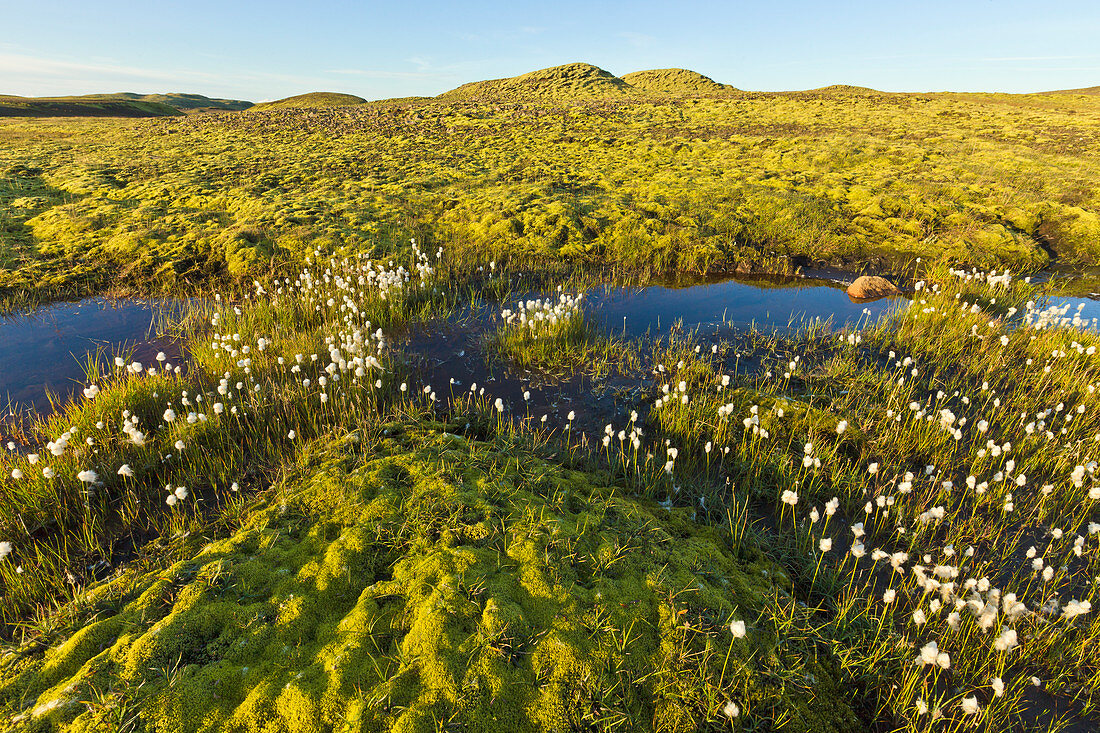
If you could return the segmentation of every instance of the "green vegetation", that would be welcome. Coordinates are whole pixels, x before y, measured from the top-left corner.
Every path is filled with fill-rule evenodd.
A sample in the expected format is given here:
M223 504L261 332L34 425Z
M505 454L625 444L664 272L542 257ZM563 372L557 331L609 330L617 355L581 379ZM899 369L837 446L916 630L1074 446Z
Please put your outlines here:
M321 108L338 107L361 104L367 101L362 98L354 95L332 92L311 92L269 102L263 102L255 105L251 108L255 111L291 108Z
M461 88L434 100L406 99L139 120L0 120L0 296L7 307L102 289L206 293L171 328L187 342L187 369L93 358L83 396L40 420L25 419L0 465L0 718L15 731L631 730L656 731L1054 731L1100 721L1100 365L1100 336L1044 306L1039 289L1006 274L952 269L951 265L1080 266L1100 259L1097 95L898 95L846 86L770 95L716 89L686 70L640 72L629 82L581 63ZM679 332L644 343L605 336L584 313L581 285L610 279L794 268L810 264L892 268L912 286L913 302L880 324L836 332L818 324L789 337L748 330L707 339ZM424 384L401 340L450 318L477 323L489 298L501 316L476 344L506 379ZM584 379L549 420L495 391L513 384L615 373L606 415Z
M543 377L558 378L569 375L586 374L600 379L615 371L624 373L638 366L638 360L633 348L621 341L603 333L582 311L582 297L561 293L558 297L519 302L516 311L505 309L501 314L503 323L489 335L488 348L516 368L540 373Z
M896 268L917 257L978 265L1036 269L1056 258L1064 265L1098 262L1100 221L1097 96L1082 95L915 95L826 91L768 94L730 92L696 97L628 94L555 102L552 84L545 100L495 101L402 100L331 108L287 109L145 121L8 119L0 122L0 291L7 297L34 290L51 296L115 288L176 291L245 280L273 269L291 272L318 243L350 252L398 252L409 233L431 246L443 245L474 267L495 259L512 268L594 267L616 276L754 270L786 273L801 265Z
M623 75L622 79L635 89L644 92L671 94L689 94L694 95L719 93L729 91L740 91L730 85L718 83L709 77L690 70L674 68L672 69L659 69L634 72Z
M0 117L155 117L176 115L180 114L180 109L164 101L141 98L135 94L133 99L126 98L126 95L91 95L84 97L31 98L6 95L0 95Z
M442 100L460 100L477 99L489 101L538 100L556 100L563 101L610 96L623 96L632 90L627 82L598 67L584 63L574 63L531 72L514 77L468 83L438 96Z
M814 650L779 643L771 620L756 620L786 584L782 572L758 555L732 547L727 531L694 527L685 509L669 513L652 504L626 498L582 473L564 471L501 442L475 442L426 427L390 424L388 437L355 434L302 451L295 471L252 508L241 528L163 570L126 573L83 598L84 618L96 618L48 655L29 650L8 660L0 700L9 715L31 702L15 729L96 729L134 714L151 731L264 730L312 731L351 724L356 730L432 730L449 722L479 731L638 726L689 732L715 713L731 687L745 703L806 729L843 730L857 720L836 682L836 661L799 659ZM753 657L769 656L817 681L812 689L797 675L777 680L751 665ZM758 627L751 641L731 641L728 626L731 618L748 619Z
M393 264L315 253L296 277L258 281L247 299L197 306L177 327L190 338L191 364L186 376L163 364L92 363L85 397L21 436L36 457L12 453L0 458L0 576L6 652L0 656L0 712L16 730L323 730L350 719L358 730L431 730L460 722L470 730L718 730L923 731L937 716L943 729L1058 730L1062 719L1030 692L1037 684L1082 722L1097 718L1100 492L1094 460L1100 425L1098 339L1029 306L1036 289L1008 278L936 268L922 272L914 304L878 326L835 334L820 328L783 338L750 331L706 345L681 334L659 349L633 343L641 387L628 420L607 424L602 441L578 437L571 422L548 424L506 411L490 391L448 393L416 382L393 335L456 309L455 293L467 292L461 261L413 249L413 257ZM585 351L579 302L567 297L523 306L496 335L507 344L530 330L565 353Z

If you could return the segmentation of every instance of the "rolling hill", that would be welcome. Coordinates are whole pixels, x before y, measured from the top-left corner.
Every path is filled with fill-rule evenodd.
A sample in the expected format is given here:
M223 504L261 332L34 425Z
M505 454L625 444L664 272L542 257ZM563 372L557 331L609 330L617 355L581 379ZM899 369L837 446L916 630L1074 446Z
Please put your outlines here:
M514 77L467 83L438 96L439 100L456 100L485 98L496 99L566 99L629 95L633 90L627 82L605 70L587 63L573 63L530 72Z
M1057 90L1053 90L1046 92L1041 92L1045 94L1077 94L1100 95L1100 86L1093 86L1091 87Z
M646 92L674 94L717 93L729 91L738 91L735 87L717 82L709 77L694 71L678 68L639 71L626 74L621 79L635 89Z
M251 107L252 110L265 110L289 108L322 108L347 106L361 104L368 101L361 97L348 94L332 92L312 92L269 102L262 102Z
M212 98L203 95L183 93L141 94L129 92L114 93L55 97L22 97L11 95L0 95L0 116L105 116L138 117L161 116L205 110L218 110L231 111L247 109L253 105L250 101Z

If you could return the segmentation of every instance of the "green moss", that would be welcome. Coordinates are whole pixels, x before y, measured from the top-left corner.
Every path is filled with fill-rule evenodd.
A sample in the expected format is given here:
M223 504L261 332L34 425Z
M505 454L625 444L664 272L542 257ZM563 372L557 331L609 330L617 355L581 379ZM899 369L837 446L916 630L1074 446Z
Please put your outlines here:
M1100 176L1095 158L1098 97L1086 95L903 95L835 89L793 94L644 92L594 66L575 64L485 83L429 101L300 108L146 120L2 119L0 127L0 294L87 292L109 286L169 291L293 270L318 246L349 254L391 255L415 235L469 270L494 259L515 266L605 265L630 274L733 271L738 266L785 272L808 260L842 266L904 262L916 257L982 266L1039 267L1053 255L1073 264L1096 262L1098 200L1092 182ZM679 89L687 72L664 70L645 74Z
M623 75L623 80L639 91L678 94L711 94L737 90L728 85L719 83L700 73L684 69L674 68L672 69L659 69L633 72Z
M256 512L244 527L172 567L112 582L131 599L50 650L25 649L0 663L0 708L18 730L85 730L106 714L103 705L76 704L96 691L113 690L108 706L129 706L151 731L215 731L431 730L458 721L468 730L561 730L623 721L640 730L697 730L731 695L764 720L785 717L815 730L851 730L852 712L835 687L804 688L762 673L754 659L765 653L782 666L796 663L763 623L747 640L731 642L730 618L758 619L786 577L754 551L732 545L718 529L694 524L685 513L630 499L589 476L477 443L416 429L375 444L362 458L349 457L345 443L318 446L304 458L279 499Z
M318 108L337 107L364 103L366 100L355 95L331 92L312 92L269 102L264 102L254 105L250 109L257 111L287 108Z

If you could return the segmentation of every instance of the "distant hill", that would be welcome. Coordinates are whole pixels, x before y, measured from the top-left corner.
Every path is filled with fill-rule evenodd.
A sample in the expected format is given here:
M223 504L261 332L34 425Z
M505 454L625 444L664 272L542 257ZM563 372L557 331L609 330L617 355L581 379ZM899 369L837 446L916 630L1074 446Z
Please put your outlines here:
M247 109L253 106L253 102L241 100L213 98L198 94L179 93L151 94L142 95L124 92L119 94L101 95L96 95L102 98L135 101L155 102L169 105L181 111L192 111L205 109L235 111Z
M678 68L639 71L626 74L621 79L638 91L654 93L683 94L716 93L739 90L729 85L720 83L698 72Z
M1045 94L1081 94L1096 95L1100 94L1100 86L1094 86L1090 87L1073 89L1053 90L1046 92L1041 92Z
M259 103L249 109L256 110L265 110L287 108L318 108L337 107L361 104L368 100L354 95L331 92L313 92L289 97L275 101Z
M565 99L628 95L632 88L627 82L605 70L587 63L572 63L531 72L513 77L468 83L437 96L442 100L454 100L484 98L499 99Z
M7 111L0 111L0 115L9 116L121 116L130 117L161 116L177 112L190 112L207 109L232 111L246 109L252 106L251 102L240 100L210 98L203 95L182 93L140 94L128 92L72 96L32 98L0 95L0 106ZM160 108L164 106L172 108L172 113Z
M884 92L867 87L839 84L824 87L806 90L799 92L790 92L797 94L807 94L840 95L846 94L859 95L872 95L887 94Z
M5 95L0 95L0 116L37 117L85 116L96 117L150 117L179 115L183 113L177 108L161 102L122 98L116 95L91 95L83 97L43 97L33 98Z
M367 104L374 106L407 105L418 105L431 102L435 97L421 96L410 96L406 97L386 98L374 100L370 100Z

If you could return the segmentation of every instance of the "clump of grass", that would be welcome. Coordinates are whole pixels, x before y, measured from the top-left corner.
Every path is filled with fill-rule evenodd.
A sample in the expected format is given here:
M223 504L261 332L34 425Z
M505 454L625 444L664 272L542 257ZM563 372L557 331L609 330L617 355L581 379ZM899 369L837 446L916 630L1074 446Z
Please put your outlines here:
M638 365L637 352L627 342L602 334L596 324L585 315L582 305L584 294L572 295L559 291L557 298L519 300L514 311L509 307L501 312L502 324L489 335L488 349L509 362L513 367L557 378L578 374L601 378L616 371L624 373Z

